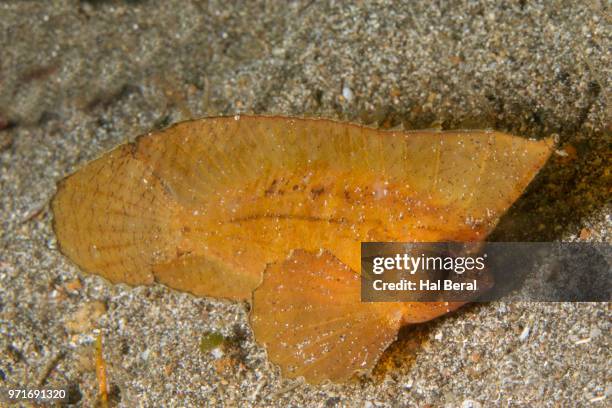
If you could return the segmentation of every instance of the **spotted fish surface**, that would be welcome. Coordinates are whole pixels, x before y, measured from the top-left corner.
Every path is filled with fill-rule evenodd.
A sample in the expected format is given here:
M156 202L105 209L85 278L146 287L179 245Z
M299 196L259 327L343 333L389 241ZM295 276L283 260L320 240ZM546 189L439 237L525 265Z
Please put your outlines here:
M256 339L267 347L269 356L288 377L304 376L309 382L344 381L356 372L370 370L402 325L426 321L459 307L461 303L360 303L360 243L370 241L423 242L484 240L510 205L519 197L552 153L553 140L535 141L493 131L386 131L322 119L252 116L208 118L180 123L162 131L144 135L109 152L60 182L52 203L55 230L61 251L83 269L112 281L144 286L156 282L196 295L253 301L251 321Z

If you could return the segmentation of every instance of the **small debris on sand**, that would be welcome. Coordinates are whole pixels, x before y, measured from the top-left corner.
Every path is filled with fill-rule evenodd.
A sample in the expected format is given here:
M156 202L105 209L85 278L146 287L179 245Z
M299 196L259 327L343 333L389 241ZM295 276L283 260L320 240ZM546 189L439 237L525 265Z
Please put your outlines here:
M70 332L75 333L82 333L90 331L94 328L97 321L102 315L106 313L106 304L100 301L94 301L82 304L73 315L64 323L64 327Z

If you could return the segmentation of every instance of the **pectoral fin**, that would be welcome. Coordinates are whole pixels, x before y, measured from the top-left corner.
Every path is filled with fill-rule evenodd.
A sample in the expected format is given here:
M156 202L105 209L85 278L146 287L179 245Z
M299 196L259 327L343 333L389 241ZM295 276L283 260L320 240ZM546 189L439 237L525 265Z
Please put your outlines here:
M304 377L308 382L318 383L328 379L334 381L344 381L357 372L371 370L384 350L395 340L400 326L401 314L401 305L394 303L365 303L360 301L360 276L337 259L329 251L323 251L318 254L297 249L284 261L270 265L265 272L263 283L255 290L251 320L256 340L266 346L269 358L280 367L286 377Z

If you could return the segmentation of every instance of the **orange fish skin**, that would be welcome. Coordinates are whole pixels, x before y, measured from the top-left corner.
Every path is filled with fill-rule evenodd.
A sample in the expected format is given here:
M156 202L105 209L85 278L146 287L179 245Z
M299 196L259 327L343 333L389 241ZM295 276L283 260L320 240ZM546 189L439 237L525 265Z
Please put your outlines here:
M360 270L360 242L400 242L483 241L504 213L521 194L547 160L555 145L551 138L535 141L493 131L405 131L383 130L328 120L267 116L213 117L180 123L159 132L144 135L101 156L61 182L52 201L54 228L61 252L86 271L99 275L115 283L146 285L157 282L194 295L253 301L252 323L257 340L264 343L288 377L303 375L311 382L347 380L356 370L369 370L402 325L427 321L460 307L462 303L433 303L361 304L354 281ZM302 328L309 318L314 328L327 324L334 328L324 350L314 347L309 353L298 347L314 340L314 332ZM296 292L277 281L282 277L293 280L300 271L312 281ZM310 303L331 312L347 326L338 326L308 308ZM348 339L350 324L372 325L380 330L371 337L351 331ZM344 349L330 339L364 346L373 355ZM352 356L349 360L322 352L337 347ZM338 277L345 277L329 287L326 297L316 291ZM331 363L346 368L325 374ZM293 338L294 343L286 343L277 333ZM359 321L346 320L353 309ZM297 268L286 262L298 259L302 264ZM316 274L315 267L326 271L327 275ZM292 329L288 332L280 330L280 323Z
M132 143L121 146L92 162L60 183L52 204L55 230L61 250L81 267L118 283L149 284L156 280L166 285L197 294L245 300L259 283L266 264L283 258L293 249L317 250L325 247L356 271L359 267L359 241L405 241L482 240L494 226L502 213L520 194L549 155L551 140L531 141L496 132L483 131L421 132L385 131L320 119L243 116L212 118L180 123L160 132L142 136ZM231 288L223 282L226 274L245 284ZM198 267L212 272L202 277Z

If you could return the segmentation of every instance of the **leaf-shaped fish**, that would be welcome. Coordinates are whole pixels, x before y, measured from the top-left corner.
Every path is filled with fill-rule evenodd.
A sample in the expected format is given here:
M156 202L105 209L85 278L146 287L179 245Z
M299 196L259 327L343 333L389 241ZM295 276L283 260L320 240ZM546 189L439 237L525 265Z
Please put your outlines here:
M197 295L253 300L252 322L257 340L267 345L271 357L290 376L304 375L309 381L344 380L359 369L370 369L403 324L429 320L459 306L431 303L361 304L359 298L358 277L361 241L483 241L509 206L515 201L549 157L552 140L534 141L491 131L415 132L384 131L326 120L277 117L242 116L211 118L181 123L160 132L141 136L134 142L117 147L61 182L53 201L54 225L61 251L82 268L116 282L138 285L156 282Z

